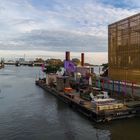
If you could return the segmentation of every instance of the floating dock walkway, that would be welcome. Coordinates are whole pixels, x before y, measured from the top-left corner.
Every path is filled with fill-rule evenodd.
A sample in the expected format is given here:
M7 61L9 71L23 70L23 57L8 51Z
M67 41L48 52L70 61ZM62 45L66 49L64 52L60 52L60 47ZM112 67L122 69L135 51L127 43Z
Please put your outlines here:
M90 119L95 121L96 122L103 122L113 120L125 118L129 118L133 117L140 116L140 102L138 102L137 106L129 105L130 106L125 106L122 108L115 109L109 110L105 110L99 111L92 107L92 103L89 101L83 100L78 93L73 94L73 96L69 96L69 94L65 94L67 93L57 91L55 88L52 88L48 86L41 80L37 80L36 83L36 85L40 87L49 93L55 96L67 104L75 110L81 113L86 116Z

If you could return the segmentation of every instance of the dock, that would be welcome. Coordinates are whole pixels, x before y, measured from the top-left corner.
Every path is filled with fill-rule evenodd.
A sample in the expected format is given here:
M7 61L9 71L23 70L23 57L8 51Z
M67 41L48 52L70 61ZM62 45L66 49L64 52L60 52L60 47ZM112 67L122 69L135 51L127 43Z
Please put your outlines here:
M137 103L129 103L129 105L126 105L122 108L113 109L107 110L97 110L94 108L93 107L91 102L86 100L82 99L78 93L71 93L70 95L64 92L60 92L56 90L57 89L51 87L47 85L46 84L45 82L41 80L38 80L34 83L36 83L36 85L40 87L46 91L48 91L46 92L55 96L62 101L69 105L70 107L79 112L91 120L95 121L96 122L103 122L120 119L127 118L135 117L140 116L140 104L139 100Z

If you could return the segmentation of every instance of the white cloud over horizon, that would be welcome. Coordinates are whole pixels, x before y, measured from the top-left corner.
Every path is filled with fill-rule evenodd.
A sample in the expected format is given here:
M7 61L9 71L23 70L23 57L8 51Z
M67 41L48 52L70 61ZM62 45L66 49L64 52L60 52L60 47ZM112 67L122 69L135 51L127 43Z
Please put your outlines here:
M116 1L112 0L109 1L107 0L71 0L15 0L0 0L0 50L18 50L39 50L46 51L63 52L67 50L75 52L79 52L83 51L90 52L108 52L108 24L110 24L117 21L137 13L140 11L140 5L139 0L120 0Z

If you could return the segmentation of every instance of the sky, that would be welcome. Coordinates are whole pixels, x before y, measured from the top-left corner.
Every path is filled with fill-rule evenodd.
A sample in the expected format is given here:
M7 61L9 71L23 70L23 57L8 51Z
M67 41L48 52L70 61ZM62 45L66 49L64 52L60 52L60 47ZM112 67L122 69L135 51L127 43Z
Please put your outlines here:
M17 55L26 53L26 54L34 56L42 56L40 55L51 57L62 57L62 52L69 51L79 54L79 52L87 52L88 62L93 62L92 59L95 55L97 58L102 57L100 63L107 62L108 40L108 25L112 23L122 19L140 12L140 4L139 0L0 0L0 56L10 56L14 54ZM90 52L91 54L89 58Z

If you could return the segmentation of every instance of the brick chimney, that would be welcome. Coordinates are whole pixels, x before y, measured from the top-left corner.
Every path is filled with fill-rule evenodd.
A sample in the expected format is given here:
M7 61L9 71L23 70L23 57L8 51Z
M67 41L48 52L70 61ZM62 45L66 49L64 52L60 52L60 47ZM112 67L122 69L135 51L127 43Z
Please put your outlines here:
M84 66L84 53L81 53L81 66Z
M65 56L65 60L68 61L70 60L70 52L68 51L66 51Z

